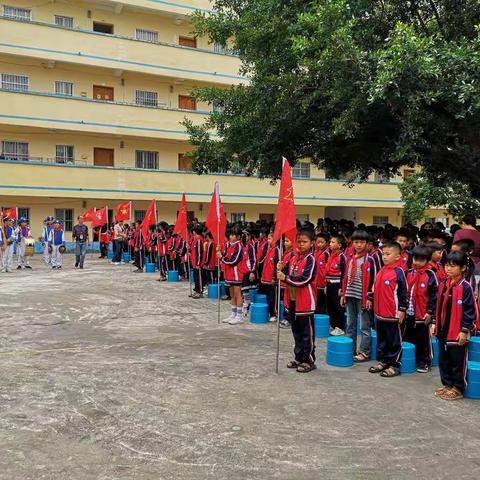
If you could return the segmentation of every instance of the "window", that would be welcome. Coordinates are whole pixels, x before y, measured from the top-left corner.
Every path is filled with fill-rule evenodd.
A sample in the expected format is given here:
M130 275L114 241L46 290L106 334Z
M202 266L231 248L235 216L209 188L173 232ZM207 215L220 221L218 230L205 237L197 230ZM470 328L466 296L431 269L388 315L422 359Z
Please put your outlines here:
M108 24L96 22L93 22L93 31L96 32L113 35L113 26L112 24Z
M135 37L137 40L154 43L158 43L159 41L159 36L158 32L154 31L147 30L141 29L136 29Z
M245 222L245 213L231 213L231 223L244 222Z
M55 160L56 163L74 163L74 146L72 145L56 145L56 149Z
M18 207L17 210L18 218L25 217L27 220L28 223L30 219L29 212L29 208L27 207Z
M72 209L55 209L55 218L60 221L63 227L64 231L72 231L73 229L74 210Z
M221 54L225 53L225 46L219 43L214 43L214 52L217 53L221 53Z
M183 171L192 171L193 169L192 162L192 158L187 156L183 153L179 153L178 156L178 170Z
M389 217L387 216L373 216L373 224L377 226L383 226L389 223Z
M298 162L292 169L292 175L293 177L302 178L310 178L310 163L304 162Z
M196 100L194 97L182 95L178 95L178 101L179 109L192 110L196 110Z
M73 83L69 82L61 81L55 81L55 94L59 95L68 96L73 96Z
M158 152L150 151L142 151L136 150L136 168L145 169L158 169Z
M179 36L179 42L178 40L179 45L192 48L196 48L197 46L196 39L194 38L183 36Z
M154 107L158 106L158 92L148 91L136 90L135 95L135 102L137 105L150 106Z
M1 158L8 160L28 160L29 156L29 144L26 142L2 141L2 147Z
M3 89L19 91L28 91L29 87L29 77L23 75L5 74L1 74L1 88Z
M15 7L4 5L3 8L3 15L6 17L13 18L19 20L27 21L31 21L31 10L22 8Z
M55 25L67 28L73 28L73 17L55 15Z
M429 223L434 224L436 221L437 220L433 217L425 217L424 219L424 223Z
M135 222L139 221L143 221L144 218L146 213L146 210L135 210L134 213L134 220Z

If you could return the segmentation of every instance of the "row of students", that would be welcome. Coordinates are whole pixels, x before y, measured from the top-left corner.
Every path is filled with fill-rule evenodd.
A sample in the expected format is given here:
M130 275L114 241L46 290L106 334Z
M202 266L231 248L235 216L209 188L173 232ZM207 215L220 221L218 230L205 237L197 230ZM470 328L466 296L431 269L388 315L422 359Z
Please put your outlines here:
M26 254L26 241L32 237L28 222L25 217L20 217L17 223L8 216L2 217L2 225L0 228L0 271L3 273L9 273L13 271L13 259L15 246L17 254L17 269L32 269L29 263L29 258Z

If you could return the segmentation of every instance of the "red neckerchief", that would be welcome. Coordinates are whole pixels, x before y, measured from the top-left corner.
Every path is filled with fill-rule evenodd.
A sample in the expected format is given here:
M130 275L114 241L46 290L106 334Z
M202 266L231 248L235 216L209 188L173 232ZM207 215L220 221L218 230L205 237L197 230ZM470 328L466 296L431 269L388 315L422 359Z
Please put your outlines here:
M348 279L348 285L352 285L354 281L357 269L357 260L363 257L365 262L368 255L369 254L365 251L364 253L357 257L355 253L351 258L351 266L352 264L350 275Z

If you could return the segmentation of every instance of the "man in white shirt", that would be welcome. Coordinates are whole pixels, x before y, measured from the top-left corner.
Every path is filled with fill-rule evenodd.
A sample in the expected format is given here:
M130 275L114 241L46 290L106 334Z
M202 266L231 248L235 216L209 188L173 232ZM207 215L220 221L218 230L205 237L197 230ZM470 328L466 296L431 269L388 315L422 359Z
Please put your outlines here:
M114 225L115 250L114 256L112 260L112 264L118 265L121 263L123 247L124 235L123 220L121 220Z

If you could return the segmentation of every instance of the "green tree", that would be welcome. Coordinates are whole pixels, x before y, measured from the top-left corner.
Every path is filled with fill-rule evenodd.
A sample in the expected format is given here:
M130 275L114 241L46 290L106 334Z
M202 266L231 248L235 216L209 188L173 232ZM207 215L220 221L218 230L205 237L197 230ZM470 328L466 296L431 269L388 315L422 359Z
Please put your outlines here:
M232 161L247 173L274 178L279 177L282 154L293 161L305 158L335 174L350 172L353 178L365 179L373 170L390 176L403 165L420 165L433 184L438 185L457 179L469 185L473 194L480 195L480 95L480 9L476 0L315 0L307 2L298 0L217 0L214 15L195 14L194 18L196 34L206 35L213 41L230 45L242 59L242 70L249 80L242 85L226 89L208 87L197 89L194 93L198 98L220 107L203 126L197 127L186 121L192 143L197 147L194 153L194 168L200 172L229 169Z
M404 204L404 215L407 222L414 222L423 218L426 210L430 208L443 208L447 214L452 215L458 222L466 213L473 213L478 217L480 213L480 200L472 196L468 185L457 180L453 180L441 186L435 186L425 174L419 172L408 177L399 186Z

